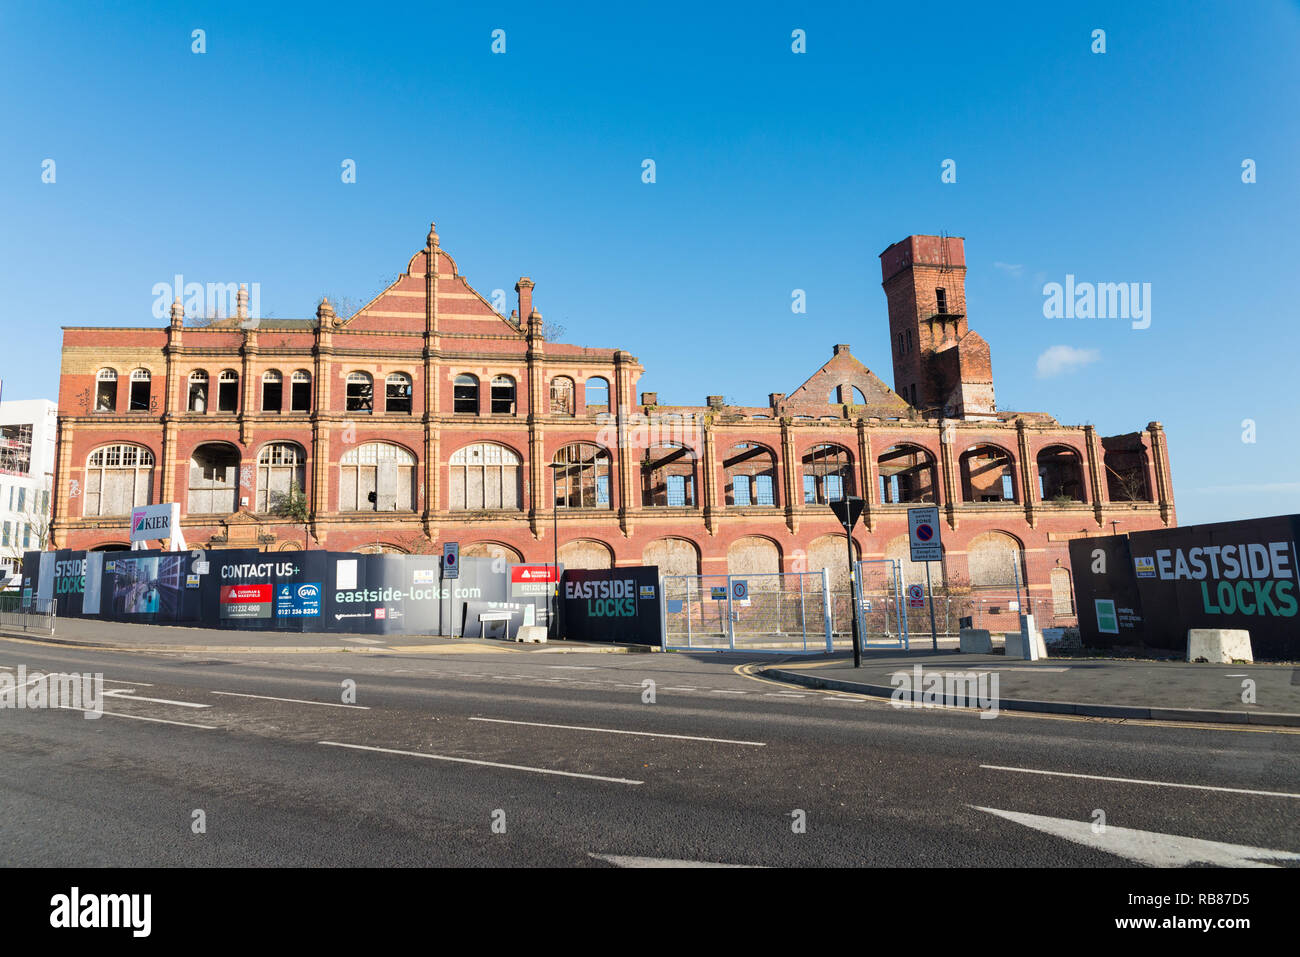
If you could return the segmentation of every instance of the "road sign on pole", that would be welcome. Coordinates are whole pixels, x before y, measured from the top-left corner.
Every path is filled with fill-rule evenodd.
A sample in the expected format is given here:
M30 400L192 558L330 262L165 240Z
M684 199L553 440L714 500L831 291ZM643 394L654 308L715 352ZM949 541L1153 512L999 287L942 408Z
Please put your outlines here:
M458 579L459 569L459 544L455 542L445 542L443 548L443 578L448 579Z
M942 561L942 555L939 510L937 506L930 507L909 508L908 513L910 553L912 562Z

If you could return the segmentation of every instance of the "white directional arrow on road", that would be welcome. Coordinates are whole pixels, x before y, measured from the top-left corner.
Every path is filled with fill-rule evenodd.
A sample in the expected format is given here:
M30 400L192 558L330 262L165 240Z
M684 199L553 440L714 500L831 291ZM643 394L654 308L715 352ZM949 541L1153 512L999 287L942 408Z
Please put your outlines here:
M973 808L1070 841L1155 867L1180 867L1201 864L1226 867L1275 867L1265 860L1300 860L1300 854L1272 849L1226 843L1106 825L1100 832L1094 832L1092 823L969 805Z

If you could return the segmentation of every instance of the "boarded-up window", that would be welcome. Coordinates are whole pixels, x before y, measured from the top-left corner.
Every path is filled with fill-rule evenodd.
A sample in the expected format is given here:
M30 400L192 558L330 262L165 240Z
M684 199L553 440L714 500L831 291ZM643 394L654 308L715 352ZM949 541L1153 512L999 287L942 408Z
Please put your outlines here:
M567 543L559 548L559 562L566 570L585 569L606 569L612 567L612 555L609 547L597 541L579 540Z
M192 514L227 514L235 511L239 508L238 492L239 454L234 448L224 445L209 444L199 446L191 456L189 474L187 511Z
M698 549L690 542L676 537L651 541L644 549L642 561L645 565L658 566L660 575L696 575L700 574Z
M1075 613L1070 576L1070 572L1066 568L1053 568L1050 577L1052 591L1053 609L1055 616L1071 616Z
M996 532L988 532L974 538L968 548L969 577L972 586L977 587L999 586L1014 589L1018 577L1023 589L1024 583L1023 557L1018 543L1008 535Z
M344 454L340 463L340 511L409 511L415 509L415 456L405 448L387 443L369 443L350 450Z
M141 447L129 445L114 445L95 450L87 461L83 510L83 516L112 516L129 514L133 507L150 503L154 460L152 452Z
M453 454L450 461L450 510L482 509L521 509L520 485L521 459L515 452L503 446L490 443L482 443L462 448Z
M300 446L293 443L280 442L269 444L260 451L258 459L258 475L256 499L256 511L261 512L275 511L289 494L291 487L296 486L301 492L304 488L304 469L305 455Z
M727 572L732 575L747 574L776 573L781 571L780 553L775 543L768 539L755 536L740 538L729 547L727 555Z

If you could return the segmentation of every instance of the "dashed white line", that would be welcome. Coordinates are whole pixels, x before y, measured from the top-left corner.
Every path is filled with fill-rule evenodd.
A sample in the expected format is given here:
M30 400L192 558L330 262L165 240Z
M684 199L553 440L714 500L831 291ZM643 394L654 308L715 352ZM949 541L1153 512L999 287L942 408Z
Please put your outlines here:
M987 765L980 764L980 768L1020 773L1067 777L1119 783L1124 783L1219 792L1300 799L1300 794L1296 793L1243 789L1220 786L1198 785L1184 783L1115 777L1034 769Z
M215 729L217 726L213 726L155 718L118 712L100 711L102 715L126 718L136 720L202 729ZM64 710L70 710L82 712L88 712L93 710L65 706L59 706Z
M301 703L305 704L349 709L370 710L369 706L361 706L348 704L325 702L250 694L218 691L212 691L214 695L243 697L292 703Z
M491 767L557 776L561 776L631 785L641 785L643 781L550 769L501 763L482 760L440 755L410 751L327 741L319 741L321 745L422 758L441 761Z
M591 727L521 721L517 720L472 717L468 720L483 722L581 731L654 737L760 747L765 746L764 742L696 736L689 735Z
M121 689L102 692L105 697L113 697L122 700L158 703L191 708L202 709L212 707L206 704L139 696L135 694L132 689Z
M666 687L661 690L669 691L695 691L700 689L694 687L678 686L673 687Z
M709 689L716 693L744 695L750 693L746 691L723 689Z
M598 670L596 666L583 666L547 665L543 667L559 670Z

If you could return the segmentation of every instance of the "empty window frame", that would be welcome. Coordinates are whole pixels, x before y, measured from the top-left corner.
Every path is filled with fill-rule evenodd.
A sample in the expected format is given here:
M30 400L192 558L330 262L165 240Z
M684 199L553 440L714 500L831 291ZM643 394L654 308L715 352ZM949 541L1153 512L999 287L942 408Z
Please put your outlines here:
M562 415L571 416L575 414L574 397L574 380L565 376L559 376L552 379L550 383L550 413L554 415Z
M609 381L602 377L592 377L587 380L585 386L585 401L586 411L590 413L608 412L610 405Z
M373 380L369 374L362 372L351 372L346 379L346 408L347 412L368 413L373 413Z
M283 393L283 376L278 370L270 370L264 373L262 380L262 412L278 412L282 411Z
M208 399L209 378L207 372L203 370L195 370L188 376L188 392L187 407L189 411L202 413L207 411Z
M131 374L129 394L128 410L132 412L148 412L150 405L151 373L145 369L136 369Z
M515 380L508 376L497 376L491 380L491 414L496 415L515 415L516 401L516 391Z
M217 412L233 413L237 411L239 406L239 374L232 370L225 370L220 375L218 379Z
M112 412L116 410L117 388L117 373L115 369L104 368L97 373L96 381L95 412Z
M311 373L305 370L299 370L292 373L290 396L290 410L294 412L310 412L312 402L311 395Z
M474 376L467 373L456 376L453 386L453 412L460 414L478 414L479 410L478 379Z
M408 414L412 412L413 386L411 377L403 373L394 373L387 376L386 380L385 401L385 411L389 413Z
M561 448L555 455L554 462L565 467L553 470L555 487L555 503L558 508L610 508L610 460L608 455L601 447L587 443L574 443Z

